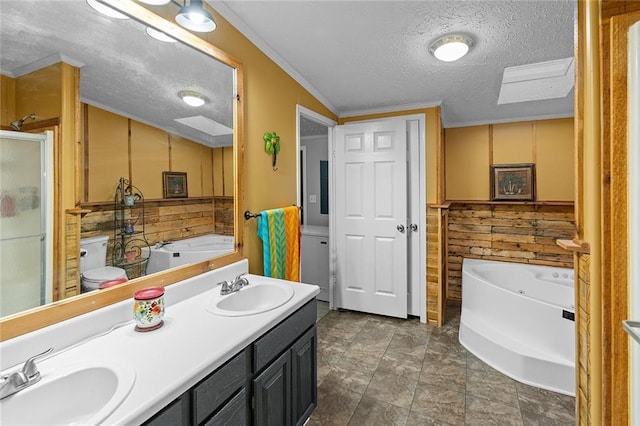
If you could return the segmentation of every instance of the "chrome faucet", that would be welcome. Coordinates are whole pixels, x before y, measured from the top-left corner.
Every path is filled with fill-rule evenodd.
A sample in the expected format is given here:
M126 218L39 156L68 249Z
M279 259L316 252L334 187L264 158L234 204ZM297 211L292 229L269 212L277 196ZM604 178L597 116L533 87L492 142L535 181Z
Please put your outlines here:
M36 366L35 360L52 352L54 348L52 347L41 353L36 355L35 355L28 359L23 366L21 371L17 371L7 375L2 376L0 379L0 399L3 399L11 395L36 383L41 379L41 375Z
M227 295L231 293L239 291L243 287L249 285L249 280L245 277L246 273L242 273L237 276L232 282L224 281L218 284L222 285L220 292L221 295Z

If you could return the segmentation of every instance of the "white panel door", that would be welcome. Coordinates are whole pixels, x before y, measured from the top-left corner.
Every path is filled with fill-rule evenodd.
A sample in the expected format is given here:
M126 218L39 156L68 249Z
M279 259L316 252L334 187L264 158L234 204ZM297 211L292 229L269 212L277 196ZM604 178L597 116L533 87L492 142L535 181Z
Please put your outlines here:
M404 119L371 123L362 123L337 126L335 132L335 180L336 288L335 307L403 318L407 317L407 219L406 124Z

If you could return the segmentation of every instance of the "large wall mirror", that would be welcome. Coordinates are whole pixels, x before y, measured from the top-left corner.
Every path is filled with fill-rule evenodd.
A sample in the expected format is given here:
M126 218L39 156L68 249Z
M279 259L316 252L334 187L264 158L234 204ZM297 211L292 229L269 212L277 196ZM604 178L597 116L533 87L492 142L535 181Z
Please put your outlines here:
M4 340L130 297L135 289L150 285L167 285L241 259L242 227L238 225L241 208L240 171L242 146L242 64L206 41L130 0L99 0L124 14L129 19L117 19L100 14L83 1L35 0L5 0L1 1L0 64L3 103L0 120L3 129L16 131L16 121L21 132L53 131L55 182L51 212L53 226L51 252L45 261L51 263L52 274L45 284L50 298L39 305L0 310L0 340ZM96 236L109 237L105 264L123 269L130 279L126 284L99 290L81 286L81 242ZM209 235L220 236L215 242L226 246L220 251L215 247L176 265L169 263L148 271L148 251L166 244ZM119 247L135 234L142 236L146 246L123 250ZM205 101L200 107L188 106L181 97L185 92ZM122 197L130 193L136 197L129 203ZM22 187L13 196L19 204ZM185 185L172 191L176 182ZM30 267L23 260L22 269Z

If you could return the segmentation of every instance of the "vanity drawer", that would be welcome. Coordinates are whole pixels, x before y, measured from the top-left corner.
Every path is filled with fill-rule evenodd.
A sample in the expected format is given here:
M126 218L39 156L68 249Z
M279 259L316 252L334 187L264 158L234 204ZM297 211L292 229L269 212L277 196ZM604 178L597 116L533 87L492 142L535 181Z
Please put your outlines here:
M244 386L248 375L247 361L249 357L247 353L249 349L245 350L207 377L194 387L192 391L193 411L194 424L200 424L215 411L233 394L239 389Z
M317 307L316 300L313 299L268 332L254 343L253 369L254 373L259 371L286 349L290 347L293 343L301 335L310 327L315 324L317 313Z
M243 388L208 421L203 426L214 426L218 425L233 426L245 426L247 424L247 395L246 388Z

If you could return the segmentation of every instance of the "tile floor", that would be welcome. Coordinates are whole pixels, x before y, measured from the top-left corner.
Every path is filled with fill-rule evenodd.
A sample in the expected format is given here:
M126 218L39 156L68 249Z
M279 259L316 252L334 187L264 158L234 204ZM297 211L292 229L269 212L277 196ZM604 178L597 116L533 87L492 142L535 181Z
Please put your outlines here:
M319 301L318 312L318 406L306 425L501 425L532 425L549 426L574 424L574 398L543 390L516 382L493 369L465 350L458 341L459 307L452 307L447 310L447 321L442 328L427 326L414 319L404 320L346 311L328 311L328 307Z

